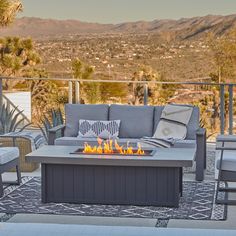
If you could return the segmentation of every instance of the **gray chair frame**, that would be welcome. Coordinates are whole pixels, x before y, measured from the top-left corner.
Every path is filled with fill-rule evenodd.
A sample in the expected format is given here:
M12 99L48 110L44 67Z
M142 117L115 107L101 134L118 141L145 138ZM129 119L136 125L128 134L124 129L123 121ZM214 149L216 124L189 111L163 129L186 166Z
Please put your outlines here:
M3 186L4 184L11 185L20 185L21 181L21 174L19 166L19 158L17 158L13 160L2 165L0 165L0 199L3 195L4 191ZM16 181L12 181L4 182L2 180L2 175L3 173L8 171L13 168L16 168L17 179Z
M4 192L3 185L20 185L21 181L21 176L20 165L20 161L18 156L17 158L4 164L0 165L0 199L3 196ZM16 168L17 181L8 181L3 182L2 179L2 175L3 173L8 171L12 169L15 168ZM13 145L15 148L15 137L13 137Z
M215 203L217 204L221 204L236 205L236 199L234 200L232 200L226 199L228 195L227 193L232 192L236 192L236 188L232 187L228 187L227 181L228 182L236 182L236 170L234 171L230 171L222 170L222 166L224 157L224 151L228 150L232 150L235 151L235 160L236 158L236 147L225 147L225 143L229 142L231 143L235 142L236 144L236 136L231 138L226 136L221 136L217 138L217 142L221 142L223 144L220 146L216 146L216 150L220 150L221 151L219 168L218 171L219 171L218 175L217 184L216 194ZM227 194L226 195L225 199L222 200L218 199L219 192L224 192ZM220 187L220 183L223 182L225 182L225 187Z

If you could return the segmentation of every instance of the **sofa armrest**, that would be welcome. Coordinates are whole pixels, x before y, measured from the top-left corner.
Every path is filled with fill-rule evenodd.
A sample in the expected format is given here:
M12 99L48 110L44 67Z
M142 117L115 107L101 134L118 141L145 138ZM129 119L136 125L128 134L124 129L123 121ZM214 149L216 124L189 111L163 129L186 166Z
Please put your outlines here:
M49 133L55 133L61 130L62 130L63 133L64 131L66 126L63 124L64 125L59 125L50 129L49 128Z
M17 147L16 143L16 139L19 137L9 136L11 135L7 136L9 135L0 135L0 147L6 147L4 146L9 147L7 146L12 147Z
M201 181L204 180L204 169L206 169L206 129L202 128L199 128L196 132L196 141L197 145L196 156L196 179L197 181Z
M60 137L63 137L64 135L65 127L67 126L63 125L59 125L59 126L54 127L48 130L48 144L50 145L54 145L55 140L58 136L58 132L60 132Z
M196 135L199 136L206 136L206 129L204 128L200 128L196 131Z

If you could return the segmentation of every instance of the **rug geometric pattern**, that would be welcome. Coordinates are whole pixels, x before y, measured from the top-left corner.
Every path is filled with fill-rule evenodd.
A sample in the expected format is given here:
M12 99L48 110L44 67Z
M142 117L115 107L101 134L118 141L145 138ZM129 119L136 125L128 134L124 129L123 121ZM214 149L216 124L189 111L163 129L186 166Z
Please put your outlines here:
M85 204L49 203L45 204L41 203L41 179L38 177L24 177L21 185L17 187L9 187L4 190L4 197L0 198L0 212L9 214L24 213L68 215L95 216L127 217L146 218L152 218L160 220L177 219L212 220L226 220L226 205L214 205L215 191L215 182L184 182L183 189L183 196L180 200L179 208L156 207L152 206L135 206L113 205L91 205Z

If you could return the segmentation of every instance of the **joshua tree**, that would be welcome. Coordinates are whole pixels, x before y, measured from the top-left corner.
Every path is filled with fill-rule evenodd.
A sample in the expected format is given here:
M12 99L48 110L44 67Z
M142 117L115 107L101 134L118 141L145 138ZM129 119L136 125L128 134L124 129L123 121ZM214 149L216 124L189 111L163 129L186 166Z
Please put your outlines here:
M22 3L18 0L0 0L0 27L5 27L11 24L14 20L18 12L21 12L23 8ZM0 66L2 70L2 65L0 65ZM2 44L2 41L1 42Z
M99 99L100 96L99 91L99 83L89 82L91 83L81 83L81 101L82 103L86 102L91 103L96 103ZM92 75L93 75L94 71L93 67L90 66L85 64L77 58L72 63L72 69L74 78L86 80L91 79Z
M217 82L224 82L228 80L228 81L236 78L236 72L235 74L236 64L236 30L229 32L226 36L222 36L217 38L210 34L208 38L208 43L211 50L213 54L213 57L216 69L215 70L211 75L214 79L215 80L217 79L216 83Z
M2 75L9 76L23 76L25 72L26 71L30 69L34 66L40 63L40 58L37 52L35 51L33 43L31 39L21 39L17 37L7 37L0 39L0 72ZM10 80L12 81L5 81L4 85L7 90L16 84L17 84L17 81L14 81Z
M0 0L0 26L4 27L7 26L13 22L15 18L17 13L23 10L22 5L20 1L18 0Z
M42 78L48 78L48 74L46 71L37 69L31 69L33 70L28 70L26 74L23 76L27 77L39 78L35 80L30 80L25 82L27 86L31 92L32 100L32 111L33 121L36 123L40 123L42 118L47 112L47 111L53 109L51 108L59 107L60 104L57 103L57 96L59 92L58 85L54 82L49 80L45 80Z
M157 81L158 80L158 76L152 69L152 68L145 66L143 66L143 67L133 74L132 81L138 82L139 81L146 81L148 82L153 81ZM129 99L132 104L136 105L141 104L143 103L144 91L144 84L134 83L133 84L129 84L129 86L130 94L131 94ZM149 87L148 92L149 97L154 97L153 94L154 90ZM155 85L154 85L155 88L157 86ZM151 86L153 87L153 85Z
M157 84L154 82L169 81L162 76L162 75L155 71L149 66L142 66L138 71L134 73L132 79L134 81L138 83L129 84L129 88L130 92L129 102L134 105L143 104L144 92L144 85L137 82L140 81L147 81L148 87L148 98L149 104L166 104L168 101L174 94L178 86L169 84Z

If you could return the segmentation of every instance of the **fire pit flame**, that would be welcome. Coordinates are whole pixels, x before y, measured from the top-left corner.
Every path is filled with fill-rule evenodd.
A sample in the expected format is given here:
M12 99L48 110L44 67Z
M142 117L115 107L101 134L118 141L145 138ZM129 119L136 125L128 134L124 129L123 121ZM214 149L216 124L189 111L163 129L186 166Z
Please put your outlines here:
M99 138L97 139L98 145L93 146L86 143L84 144L84 148L83 153L88 154L110 154L117 153L123 155L143 155L146 153L142 149L140 144L138 144L138 149L136 150L134 150L132 146L129 145L129 142L127 142L126 147L125 149L122 144L122 146L121 147L118 143L116 139L113 143L113 140L109 140L105 141ZM114 146L114 148L112 147ZM114 145L113 144L114 142Z

